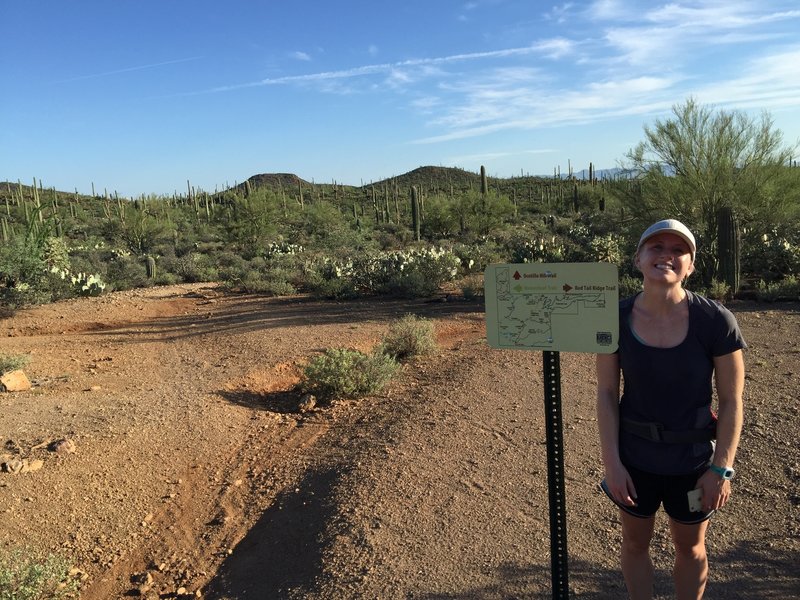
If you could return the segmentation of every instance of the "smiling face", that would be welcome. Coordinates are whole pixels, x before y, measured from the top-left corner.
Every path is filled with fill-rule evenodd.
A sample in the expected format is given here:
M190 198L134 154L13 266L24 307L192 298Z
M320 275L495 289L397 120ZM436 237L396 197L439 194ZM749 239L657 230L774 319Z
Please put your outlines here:
M634 264L643 274L646 280L668 283L681 282L694 271L694 264L690 246L682 237L672 233L663 233L654 235L643 243L635 256Z

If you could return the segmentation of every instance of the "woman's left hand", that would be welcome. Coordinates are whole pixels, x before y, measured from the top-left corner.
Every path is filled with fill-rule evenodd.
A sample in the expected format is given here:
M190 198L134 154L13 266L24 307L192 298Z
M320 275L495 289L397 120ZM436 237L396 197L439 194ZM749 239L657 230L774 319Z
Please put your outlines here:
M699 478L696 487L702 489L702 504L704 512L708 512L722 508L727 502L731 494L731 485L729 480L725 480L709 469Z

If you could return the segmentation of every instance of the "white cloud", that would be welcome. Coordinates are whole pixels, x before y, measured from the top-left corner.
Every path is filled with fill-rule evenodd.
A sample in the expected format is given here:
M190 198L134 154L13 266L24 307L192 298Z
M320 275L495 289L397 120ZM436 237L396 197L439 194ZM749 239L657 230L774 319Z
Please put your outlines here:
M290 57L296 60L305 61L311 61L311 57L308 53L300 51L296 51L289 54Z

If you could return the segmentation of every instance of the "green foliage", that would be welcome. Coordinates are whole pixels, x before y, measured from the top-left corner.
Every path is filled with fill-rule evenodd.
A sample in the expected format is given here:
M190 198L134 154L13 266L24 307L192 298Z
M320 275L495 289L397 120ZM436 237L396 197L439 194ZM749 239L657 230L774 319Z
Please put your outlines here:
M30 355L14 355L0 354L0 375L15 370L24 368L30 361Z
M148 279L145 265L139 257L129 256L118 256L112 259L107 267L107 276L109 280L113 282L114 289L118 291L138 288L147 287L153 284L152 280Z
M36 206L30 186L0 186L0 205L4 210L0 240L0 301L6 309L101 291L103 283L116 290L181 282L221 282L230 289L276 295L311 292L317 296L339 300L375 294L409 297L428 297L459 276L464 297L481 296L480 275L489 264L507 262L613 262L624 278L634 274L629 258L642 227L663 216L682 218L695 232L699 243L697 270L689 284L707 288L720 277L715 209L731 207L740 223L742 281L775 283L800 269L800 170L779 163L786 155L768 118L753 122L736 113L713 112L690 101L668 119L646 129L646 139L631 155L631 177L617 181L521 177L488 180L490 190L482 189L480 175L457 169L424 167L397 178L360 187L299 182L295 176L264 176L214 195L192 188L189 196L125 198L63 194L67 201ZM412 232L411 187L418 189L420 243ZM146 256L154 258L157 269L146 272Z
M400 366L393 358L381 352L366 354L356 350L332 348L327 350L321 355L314 357L303 370L302 390L313 394L322 401L329 401L339 399L355 399L379 392L388 382Z
M273 296L283 296L295 294L297 290L291 282L298 274L283 267L280 260L267 261L259 257L248 261L230 253L224 253L219 260L219 279L227 288L248 293L255 293Z
M348 297L352 294L363 295L374 294L401 297L429 297L439 290L442 284L455 278L460 268L460 259L448 249L422 247L404 251L386 252L353 256L349 258L335 259L325 256L315 262L313 269L314 273L308 278L308 283L313 292L326 297Z
M750 231L745 234L747 251L742 258L742 269L744 273L769 281L776 281L788 274L800 274L800 232L795 231L793 243L790 232L783 233L776 227L767 232L761 233Z
M484 298L485 294L485 287L484 278L482 273L469 274L461 280L459 284L464 300L476 300Z
M42 558L25 551L15 551L0 554L0 600L58 600L64 598L73 598L78 588L78 582L69 575L70 567L66 561L59 557L52 554Z
M781 131L775 130L768 113L756 120L739 111L712 110L690 99L682 105L676 105L670 118L645 127L645 140L628 154L629 166L633 179L619 181L616 190L626 211L633 216L638 232L658 218L673 217L684 221L701 241L697 259L699 275L706 284L714 277L722 280L717 259L717 216L722 208L731 207L741 221L743 227L762 231L791 217L797 230L797 207L800 191L785 184L789 179L797 181L797 175L785 166L797 148L783 146Z
M642 281L640 277L633 277L629 275L623 274L619 278L619 290L618 292L620 300L626 298L633 296L642 290Z
M732 296L732 287L726 282L715 279L712 279L711 283L707 291L707 294L710 298L721 301L729 300Z
M41 249L41 259L49 269L69 269L70 265L69 251L66 243L64 239L59 237L48 237L44 239Z
M399 361L403 361L433 352L436 346L433 323L429 320L412 314L408 314L390 324L389 331L384 337L380 348L383 353Z
M756 291L756 296L760 301L772 302L782 300L790 300L795 301L800 300L800 279L794 275L790 275L781 281L775 282L766 282L762 280L758 283Z
M562 241L555 235L537 237L532 239L517 239L511 248L512 256L511 262L516 263L526 263L541 262L545 263L556 262L560 262L565 260L565 247Z
M467 244L455 244L451 251L457 256L461 263L461 268L464 273L483 273L488 265L498 263L504 262L504 255L502 249L495 239L486 237L479 240L475 243Z
M198 282L209 282L218 280L219 274L218 270L214 263L213 259L207 255L197 252L191 252L187 254L176 258L171 266L173 272L185 282L191 283Z

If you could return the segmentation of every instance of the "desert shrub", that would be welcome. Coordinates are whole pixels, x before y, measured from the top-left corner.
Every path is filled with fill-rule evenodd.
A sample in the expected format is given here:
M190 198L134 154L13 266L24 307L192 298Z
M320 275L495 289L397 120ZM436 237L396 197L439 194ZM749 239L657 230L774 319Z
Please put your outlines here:
M48 237L42 242L41 257L45 264L50 269L70 269L70 264L69 251L63 238L57 237Z
M619 298L623 299L634 295L642 290L642 280L639 278L626 275L621 275L619 278Z
M288 280L286 273L279 269L262 271L253 269L247 271L240 277L234 280L223 280L226 287L237 289L246 293L252 293L263 294L271 296L283 296L295 294L297 290Z
M306 279L306 287L311 294L318 298L333 300L344 300L357 298L360 294L351 278L325 278L316 272L312 272Z
M547 263L564 261L566 250L564 243L556 235L545 235L530 239L520 239L512 240L510 247L512 263L527 263L540 262Z
M380 352L365 354L357 350L333 348L326 350L323 354L313 358L303 370L303 377L300 385L302 390L313 394L322 401L329 401L337 399L356 399L380 391L395 373L399 365L393 358Z
M106 272L106 276L110 285L117 291L145 287L152 285L152 280L148 279L145 265L139 258L131 255L116 256L109 262Z
M606 262L618 265L622 264L624 257L622 250L619 243L619 237L609 234L595 236L590 240L585 255L585 260L589 262Z
M340 259L324 256L315 261L307 280L310 291L316 295L329 298L339 298L365 294L389 295L399 297L427 297L432 295L446 282L454 279L460 268L460 259L449 250L433 247L372 254L362 254Z
M192 252L176 258L170 269L174 273L183 281L188 283L216 281L219 275L218 271L212 261L207 255L196 252Z
M21 284L26 284L30 287L35 288L47 271L40 248L32 243L27 243L19 238L6 245L0 246L0 279L8 288L17 287Z
M491 264L504 262L502 253L496 242L489 237L472 244L455 244L452 251L460 260L462 269L465 273L481 273Z
M756 296L759 301L772 302L782 300L800 300L800 279L791 275L780 281L774 282L767 282L760 280L756 287Z
M381 352L399 361L407 360L414 357L431 353L436 346L433 323L429 320L412 314L408 314L390 324L388 333L384 336L380 348Z
M12 371L23 368L25 366L29 363L30 359L29 355L14 355L0 354L0 375Z
M742 258L742 268L743 272L752 274L761 279L768 280L779 280L786 274L800 274L800 246L789 239L776 230L772 230L768 233L757 236L750 231L744 236L746 241Z
M13 552L0 554L0 600L54 600L73 597L78 587L78 581L70 576L70 565L63 559L52 554L42 558L31 552L18 550Z
M485 285L483 273L475 273L467 276L460 281L459 284L460 289L465 300L475 300L483 298L485 294Z
M708 288L708 297L720 301L725 301L731 297L731 286L727 283L713 278Z
M168 272L158 272L154 280L153 281L156 286L160 286L173 285L179 283L179 278L175 274Z
M447 249L432 247L385 253L375 257L373 265L369 265L369 272L363 273L366 284L375 293L397 297L429 297L439 290L442 284L455 278L460 268L460 259Z

